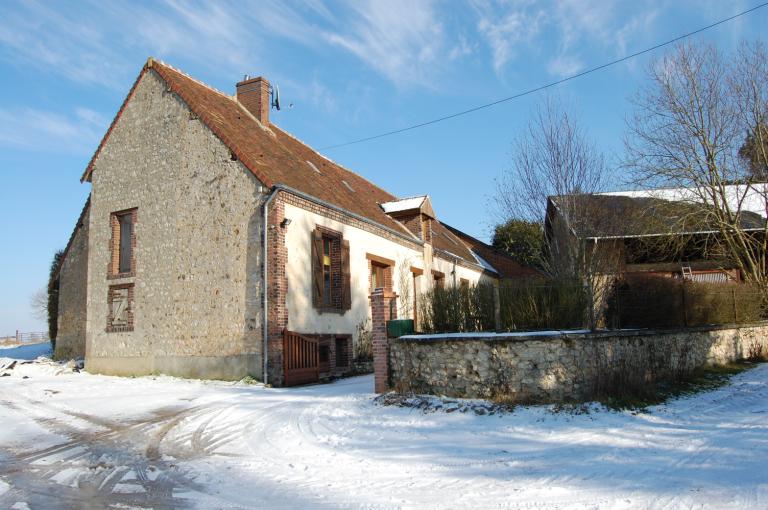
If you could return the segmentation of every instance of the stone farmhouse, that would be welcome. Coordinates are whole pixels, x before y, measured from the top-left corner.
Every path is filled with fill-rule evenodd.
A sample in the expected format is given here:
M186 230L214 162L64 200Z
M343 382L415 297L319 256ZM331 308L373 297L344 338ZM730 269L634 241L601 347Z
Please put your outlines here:
M224 94L161 62L148 59L81 178L91 184L91 192L69 242L55 279L60 295L56 356L85 356L88 371L120 375L160 373L195 378L238 379L248 375L275 385L295 384L347 373L371 315L369 295L374 288L385 289L393 316L418 320L418 297L433 287L530 276L536 273L464 233L441 224L427 195L400 199L323 156L269 121L271 85L262 76L237 83L235 96Z

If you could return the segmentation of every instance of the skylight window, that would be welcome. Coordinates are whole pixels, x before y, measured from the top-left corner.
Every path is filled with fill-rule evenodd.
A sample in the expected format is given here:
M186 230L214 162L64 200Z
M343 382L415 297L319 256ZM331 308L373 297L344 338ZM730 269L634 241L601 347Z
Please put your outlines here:
M342 180L342 182L350 191L355 192L355 191L352 187L346 180Z

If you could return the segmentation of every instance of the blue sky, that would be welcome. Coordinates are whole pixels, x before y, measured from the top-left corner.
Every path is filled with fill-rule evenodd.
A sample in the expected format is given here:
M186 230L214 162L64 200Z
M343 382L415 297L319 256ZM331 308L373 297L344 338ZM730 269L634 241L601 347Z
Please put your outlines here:
M78 180L103 134L147 57L154 56L229 94L243 74L264 75L280 86L282 102L295 107L272 113L272 121L317 148L406 126L508 96L652 45L754 6L759 1L622 1L572 0L556 2L504 1L353 0L330 2L241 1L77 2L20 2L0 1L0 167L4 181L0 189L0 334L45 329L32 315L28 299L36 290L45 286L51 255L66 243L90 188ZM329 151L325 154L400 196L430 193L439 219L486 240L494 218L487 201L497 176L508 166L510 143L540 96L530 97L401 135ZM557 87L552 93L576 110L591 136L608 154L619 157L625 117L632 112L629 98L643 82L645 69L654 53ZM695 37L729 52L740 40L758 38L768 19L767 8ZM617 170L614 187L620 188L625 177Z

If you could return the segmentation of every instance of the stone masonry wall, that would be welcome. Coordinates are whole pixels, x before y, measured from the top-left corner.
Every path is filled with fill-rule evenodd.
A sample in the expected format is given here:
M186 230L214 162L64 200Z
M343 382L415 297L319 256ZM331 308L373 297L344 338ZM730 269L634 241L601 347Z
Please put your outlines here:
M59 359L70 359L84 356L86 341L88 250L89 209L87 206L75 227L72 239L69 244L59 272L59 294L58 331L56 340L55 357Z
M733 328L726 327L660 331L635 331L518 336L413 336L390 339L389 361L390 387L396 391L443 395L453 397L502 399L514 402L559 402L592 399L602 386L634 378L645 381L663 380L686 374L700 366L721 364L736 360L768 355L768 324L749 327Z
M261 378L261 202L261 184L184 104L152 70L142 78L95 163L92 179L89 252L87 339L86 366L89 371L113 374L143 374L157 372L187 377L236 379L249 374ZM135 262L135 277L108 278L110 255L110 213L137 207ZM134 331L106 332L109 285L134 284Z

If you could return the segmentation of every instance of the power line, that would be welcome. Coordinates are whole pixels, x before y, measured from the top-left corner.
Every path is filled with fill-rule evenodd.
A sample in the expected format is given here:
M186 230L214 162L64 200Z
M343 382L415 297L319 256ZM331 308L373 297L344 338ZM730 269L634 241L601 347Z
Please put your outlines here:
M324 147L318 150L329 150L369 141L409 131L468 114L535 93L615 65L674 43L718 26L753 12L768 5L767 1L756 6L708 25L645 49L588 69L555 81L485 104L417 124L339 144Z

